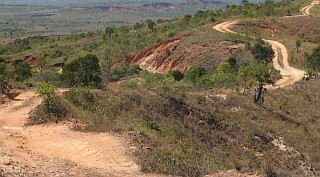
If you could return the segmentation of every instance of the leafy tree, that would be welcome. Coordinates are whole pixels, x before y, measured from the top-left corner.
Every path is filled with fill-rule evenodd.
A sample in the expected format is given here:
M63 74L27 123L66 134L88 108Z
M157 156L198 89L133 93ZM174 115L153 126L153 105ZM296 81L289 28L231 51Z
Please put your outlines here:
M89 54L84 57L80 57L77 59L67 64L66 65L63 70L61 76L62 81L68 86L73 86L77 85L90 86L98 87L100 85L101 81L101 73L100 69L99 60L95 55Z
M154 27L156 26L156 23L150 19L149 18L146 22L147 26L148 29L154 31Z
M111 38L113 33L115 32L115 29L112 27L107 27L105 30L106 35L110 38Z
M270 62L271 62L274 57L274 52L271 46L266 44L266 43L261 40L258 40L258 41L251 50L252 50L252 54L253 54L255 59L260 63L262 63L266 64Z
M7 89L8 82L7 67L5 63L4 62L0 62L0 92L2 93L6 91Z
M248 0L242 0L241 3L242 6L248 6L250 4Z
M143 26L139 23L136 23L134 26L135 31L136 30L142 27Z
M197 68L192 68L186 72L185 78L188 82L189 81L193 83L196 83L198 79L199 78L204 75L206 74L205 68L201 67L195 67Z
M15 70L14 71L16 76L16 80L21 82L27 79L28 78L32 77L32 74L31 69L27 63L25 62L20 62L15 66Z
M183 79L184 77L184 75L181 71L177 70L172 70L174 71L170 71L169 74L169 75L173 76L173 78L177 81L179 81Z
M305 56L306 60L306 66L308 70L309 75L316 74L314 75L318 76L318 72L320 71L320 46L317 47L313 49L311 54Z
M36 93L39 94L43 97L45 106L46 106L47 113L51 113L51 106L53 101L54 93L54 89L52 84L51 83L41 82L37 82L35 85L36 89Z

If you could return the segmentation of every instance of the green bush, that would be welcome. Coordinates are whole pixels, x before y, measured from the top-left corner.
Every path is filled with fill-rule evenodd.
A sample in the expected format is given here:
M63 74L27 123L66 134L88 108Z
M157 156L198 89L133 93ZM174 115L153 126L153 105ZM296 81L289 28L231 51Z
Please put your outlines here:
M263 41L262 40L258 40L258 42L252 48L252 53L254 56L254 57L258 62L266 64L271 62L274 57L274 52L271 46L267 44Z
M184 77L184 75L181 71L177 70L172 70L174 71L170 71L169 74L170 75L175 79L173 80L179 81L183 79Z
M84 57L80 57L77 59L69 63L65 66L61 75L61 79L63 83L67 86L88 86L99 87L101 82L101 73L99 64L99 60L96 56L89 54Z
M32 74L31 69L27 63L23 62L19 62L15 67L15 71L14 71L16 76L16 80L21 82L27 79L28 78L32 77Z
M0 92L2 93L6 91L7 90L8 82L8 78L9 80L8 76L7 67L5 63L1 62L0 63Z
M111 81L117 81L124 77L130 76L136 74L137 74L141 71L141 67L140 69L139 65L132 65L126 64L122 64L118 66L117 66L112 69L111 70L111 74L110 72L111 77Z
M185 80L190 82L192 83L196 83L200 77L206 74L206 72L205 68L201 67L194 67L196 68L192 68L186 72L185 76Z

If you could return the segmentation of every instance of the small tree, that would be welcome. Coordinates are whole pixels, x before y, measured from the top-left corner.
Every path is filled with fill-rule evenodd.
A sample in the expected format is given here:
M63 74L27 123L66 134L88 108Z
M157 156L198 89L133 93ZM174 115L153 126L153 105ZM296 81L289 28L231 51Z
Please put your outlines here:
M301 48L302 43L302 39L301 38L297 38L296 41L295 46L296 44L296 50L298 54L299 52L300 47Z
M147 26L148 29L154 31L154 27L156 26L156 23L150 19L149 18L146 22Z
M169 73L172 77L173 75L173 78L177 81L179 81L183 79L184 77L184 75L181 71L177 70L172 70L174 71L170 71Z
M7 67L5 63L1 62L0 63L0 92L2 93L6 91L7 89L8 82Z
M202 76L206 74L206 72L205 68L201 67L194 67L196 68L192 68L186 72L185 77L186 80L193 83L196 83L198 79Z
M258 41L254 46L252 49L252 54L253 54L255 59L260 63L262 63L266 64L271 62L274 57L274 52L271 46L266 44L266 43L261 40L258 40Z
M53 102L54 93L54 89L52 84L51 83L41 82L37 82L35 85L36 89L36 93L41 95L43 97L45 106L46 106L47 113L51 113L51 106Z
M61 78L64 83L69 86L76 86L74 85L83 86L92 86L97 87L100 85L101 81L101 73L100 69L99 60L95 55L89 54L84 57L81 57L65 65L61 75Z
M313 49L311 54L305 56L306 60L306 66L308 70L308 73L312 75L313 74L315 74L315 76L318 76L318 72L320 71L320 46L317 47Z
M28 78L32 77L32 74L31 69L27 63L23 62L19 62L15 67L15 70L16 80L21 82L27 79Z
M105 31L106 35L110 38L112 37L112 35L115 31L116 30L112 27L107 27Z

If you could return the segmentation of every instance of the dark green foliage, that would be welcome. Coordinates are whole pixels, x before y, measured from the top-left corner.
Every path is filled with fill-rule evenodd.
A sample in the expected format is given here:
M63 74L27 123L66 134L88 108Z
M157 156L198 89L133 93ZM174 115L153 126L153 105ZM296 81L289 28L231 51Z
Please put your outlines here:
M146 87L160 86L164 86L173 84L174 80L170 75L166 75L159 73L151 73L145 70L144 69L141 73L140 71L140 75L143 81L143 85Z
M206 74L206 72L205 68L201 67L194 67L196 68L192 68L186 72L185 76L185 80L189 81L194 83L195 82L202 76Z
M317 47L313 49L311 54L305 56L306 60L306 67L308 68L309 72L311 75L314 74L317 76L319 71L320 71L320 46Z
M43 103L39 106L36 109L31 115L31 124L38 124L45 123L51 121L58 121L58 120L66 118L66 117L68 113L68 108L63 100L59 97L55 95L53 86L51 83L41 82L37 82L35 85L37 90L35 91L43 97Z
M100 85L101 81L101 73L99 64L99 60L96 56L89 54L84 57L80 57L77 59L69 63L65 66L61 75L61 78L63 82L66 86L90 86L97 87Z
M14 71L16 76L16 80L21 82L27 79L28 78L32 77L32 74L31 69L27 63L23 62L19 62L15 67L15 71Z
M271 62L274 56L274 51L273 51L271 46L266 44L266 43L261 40L257 40L259 41L252 47L252 53L257 61L260 63L262 63L266 64Z
M115 31L116 30L112 27L107 27L105 31L106 35L110 38L112 37L112 35Z
M155 22L154 22L150 19L149 18L146 22L147 26L148 29L153 31L156 25Z
M248 82L253 83L254 81L263 82L270 82L270 80L272 76L273 73L271 71L265 64L255 64L257 65L252 65L244 66L240 67L237 74L241 82L245 82L246 83Z
M133 74L137 74L141 71L141 67L140 69L139 65L132 65L126 64L122 64L120 65L115 67L111 69L110 76L111 74L111 81L117 81L122 78L128 76L135 75Z
M5 63L5 59L1 57L0 58L0 63Z
M8 84L8 80L7 67L5 63L1 62L0 63L0 92L2 93L6 91L7 89Z
M9 45L4 45L0 46L0 55L6 55L15 54L26 50L28 49L15 44L7 44Z
M17 39L14 41L14 45L15 44L24 48L30 48L29 45L30 44L29 39L25 38L26 39Z
M149 129L152 130L156 131L160 131L160 127L159 124L156 123L152 121L144 121L143 123L143 127L144 126Z
M184 77L184 75L181 71L177 70L172 70L174 71L170 71L169 74L169 75L173 76L173 78L177 81L179 81L183 79Z
M227 62L229 65L232 71L236 72L237 68L237 59L234 57L229 57L227 61Z

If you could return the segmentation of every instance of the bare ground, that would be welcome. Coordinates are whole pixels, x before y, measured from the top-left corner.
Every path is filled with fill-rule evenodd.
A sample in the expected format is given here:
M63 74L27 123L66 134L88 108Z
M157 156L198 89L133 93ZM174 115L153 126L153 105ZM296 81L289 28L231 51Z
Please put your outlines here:
M26 91L21 94L15 99L0 107L0 175L7 176L155 176L153 175L146 175L140 172L140 168L135 162L129 152L133 152L125 144L125 140L116 135L104 133L86 133L74 131L70 129L71 125L66 123L25 127L24 125L28 118L28 113L34 108L41 103L41 98L32 91Z
M284 45L277 41L270 40L264 39L264 41L270 44L275 53L275 55L273 59L273 65L276 70L279 70L282 77L280 80L276 81L276 83L272 85L265 86L269 89L274 89L284 87L292 84L300 80L301 80L304 75L305 72L301 70L294 68L289 65L288 58L288 53L286 48ZM231 27L237 23L239 21L228 21L221 23L214 26L213 29L224 33L237 33L229 29ZM279 64L283 62L283 65ZM281 60L282 57L282 62Z

